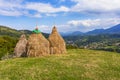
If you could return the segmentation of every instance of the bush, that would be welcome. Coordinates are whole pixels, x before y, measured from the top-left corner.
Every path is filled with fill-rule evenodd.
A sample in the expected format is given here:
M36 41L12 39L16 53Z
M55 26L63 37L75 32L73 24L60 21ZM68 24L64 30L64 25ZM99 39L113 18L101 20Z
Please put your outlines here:
M17 39L12 37L6 36L0 36L0 58L6 55L14 54L13 53L13 51L17 41Z
M70 44L66 46L68 50L69 49L77 49L78 48L77 45L70 45Z

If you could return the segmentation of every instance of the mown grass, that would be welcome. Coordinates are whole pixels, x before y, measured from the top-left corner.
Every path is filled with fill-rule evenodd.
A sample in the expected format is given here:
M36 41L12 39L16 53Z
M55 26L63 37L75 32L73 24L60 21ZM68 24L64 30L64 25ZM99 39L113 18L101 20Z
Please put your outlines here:
M8 60L0 61L0 80L119 80L120 78L120 54L116 53L101 51L90 50L80 49L70 49L67 54L59 55L54 55L37 58L22 58L12 59Z

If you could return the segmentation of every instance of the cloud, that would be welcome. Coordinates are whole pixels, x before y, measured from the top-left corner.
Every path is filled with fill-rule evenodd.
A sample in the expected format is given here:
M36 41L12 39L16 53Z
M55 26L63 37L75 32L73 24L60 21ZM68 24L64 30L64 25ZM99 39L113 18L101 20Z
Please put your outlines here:
M33 15L31 15L31 17L42 18L42 15L38 13L37 13Z
M77 31L86 32L96 29L105 29L109 28L118 24L120 24L120 19L118 18L106 18L108 19L103 18L101 19L93 19L79 20L73 20L69 21L65 24L60 24L55 26L57 27L59 32L70 32ZM53 26L43 25L39 25L40 30L43 32L45 32L50 33L52 29Z
M40 25L38 26L41 31L46 33L50 33L52 29L52 26L44 25Z
M13 10L0 10L0 14L2 15L9 16L18 16L22 15L19 11Z
M92 13L99 15L97 14L109 15L113 15L114 18L114 14L115 15L119 16L120 14L120 4L119 6L120 0L68 0L75 3L76 4L72 4L72 7L66 7L68 6L67 3L64 7L61 3L58 7L56 7L49 3L33 2L29 1L29 2L25 0L0 0L0 15L11 16L25 16L23 15L27 16L32 15L29 17L33 16L31 17L38 17L39 19L40 15L43 16L42 14L44 14L48 16L58 16L56 15L60 13L59 12L67 13L71 12L75 13L74 12L80 13L84 12L90 14L94 14ZM64 2L68 3L67 2L66 0L60 0L55 4L59 4L59 2ZM31 12L39 13L39 17L38 14L34 14Z
M0 0L0 15L11 16L24 16L25 15L26 16L39 17L43 16L41 14L43 13L49 16L55 16L55 13L62 12L68 12L69 10L70 9L64 6L54 7L50 4L46 3L34 2L25 2L25 0ZM34 14L31 12L34 12L38 14Z
M62 32L66 31L64 32L71 31L80 31L85 32L96 29L106 29L111 27L120 23L120 19L118 18L109 18L105 19L106 18L102 19L94 19L80 20L72 20L67 22L66 24L62 25L57 25L60 27L58 27L60 31L65 30Z
M54 8L53 6L49 4L40 3L30 2L32 3L27 3L25 7L27 8L25 9L34 10L41 13L51 13L64 12L68 12L69 10L67 7L63 6L57 7L59 8Z
M23 8L22 7L20 4L22 0L21 1L19 0L14 1L16 0L0 0L0 15L11 16L20 16L25 14L27 12L23 10L23 11L19 8ZM21 13L21 11L22 11L22 12Z
M23 0L0 0L0 8L4 8L5 9L9 8L10 9L16 8L20 8L23 7L19 4L22 3Z
M47 13L46 16L51 16L56 17L57 15L58 14L53 14Z
M103 20L99 19L92 19L94 20L90 19L86 19L88 20L76 20L68 21L68 23L67 24L71 26L79 27L80 26L84 27L89 28L97 26L101 26L99 25L103 22L100 22Z
M101 13L105 12L103 13L109 13L116 12L114 13L120 12L120 4L119 6L120 0L70 0L76 3L76 5L74 5L71 9L74 13L74 11L77 12L90 12Z

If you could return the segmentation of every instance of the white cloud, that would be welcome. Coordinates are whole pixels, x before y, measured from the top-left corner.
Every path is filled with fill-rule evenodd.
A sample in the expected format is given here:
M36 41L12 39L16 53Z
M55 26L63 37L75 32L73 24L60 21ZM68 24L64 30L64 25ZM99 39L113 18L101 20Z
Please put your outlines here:
M85 11L92 12L115 12L119 11L120 13L120 0L70 0L76 2L76 5L72 7L71 11L72 10L73 11L80 12L84 11L87 12Z
M14 10L0 10L0 14L2 15L9 16L19 16L23 14L18 11Z
M33 14L29 11L31 10L35 11L37 13L41 14L41 13L45 14L49 16L56 16L55 14L59 13L60 12L85 12L90 14L93 13L97 13L95 14L102 13L100 14L104 13L106 15L118 15L119 17L120 11L120 4L119 6L120 0L69 0L67 1L72 1L76 3L75 5L74 5L70 8L65 6L61 5L58 7L53 7L53 5L48 3L34 2L28 2L24 0L0 0L0 15L11 16L19 16L24 15L29 16L30 13L31 15L35 16L35 14ZM58 3L59 5L59 1L61 2L65 2L66 0L59 0ZM43 16L42 14L41 16ZM39 15L38 17L40 17Z
M39 3L33 2L25 2L25 0L0 0L0 15L11 16L22 16L20 15L31 16L32 15L34 17L41 17L41 15L39 14L43 13L49 16L55 16L55 13L62 12L68 12L69 10L70 9L64 6L57 7L57 8L52 6L52 5L47 3L43 3L37 2ZM34 14L29 11L32 10L37 13L40 13L38 14Z
M63 12L68 12L70 10L66 7L64 6L62 6L58 8L54 8L53 6L49 4L40 3L36 3L30 2L32 3L27 3L25 7L27 8L25 9L33 10L37 11L41 13L50 13Z
M0 8L6 8L4 9L10 8L8 9L19 8L23 7L19 4L24 0L0 0Z
M53 14L47 13L46 16L51 16L56 17L57 15L58 14Z
M96 29L106 29L111 27L120 23L120 19L118 18L112 18L104 19L106 18L102 19L94 19L80 20L75 20L69 21L64 25L58 25L59 27L58 28L60 29L61 33L63 29L64 31L63 32L66 31L80 31L85 32Z
M32 17L41 18L43 16L41 14L37 13L31 16Z
M78 31L85 32L90 31L96 29L106 29L116 25L120 23L120 19L118 18L111 18L107 19L103 18L105 19L94 19L80 20L73 20L69 21L65 24L61 24L57 25L56 26L59 32L69 32ZM48 25L50 26L46 25L39 25L39 28L42 32L49 33L51 32L53 26Z
M44 25L39 25L38 28L42 31L40 32L50 33L51 31L52 26Z
M73 20L68 22L69 25L74 26L81 26L79 25L83 26L88 27L96 25L98 25L99 19L93 20L87 19L89 20Z
M18 16L22 15L26 13L27 12L23 10L21 13L20 7L21 9L22 7L20 4L22 0L21 1L19 0L14 1L16 0L0 0L0 15L11 16Z

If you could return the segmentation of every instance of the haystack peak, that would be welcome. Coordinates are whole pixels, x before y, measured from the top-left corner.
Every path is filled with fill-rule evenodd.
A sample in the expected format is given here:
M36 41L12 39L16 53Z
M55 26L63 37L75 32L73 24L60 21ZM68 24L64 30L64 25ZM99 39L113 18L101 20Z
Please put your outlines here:
M53 33L59 32L57 30L57 27L55 25L52 30L52 34Z
M23 33L20 37L20 41L22 39L26 39L26 35L24 34Z

